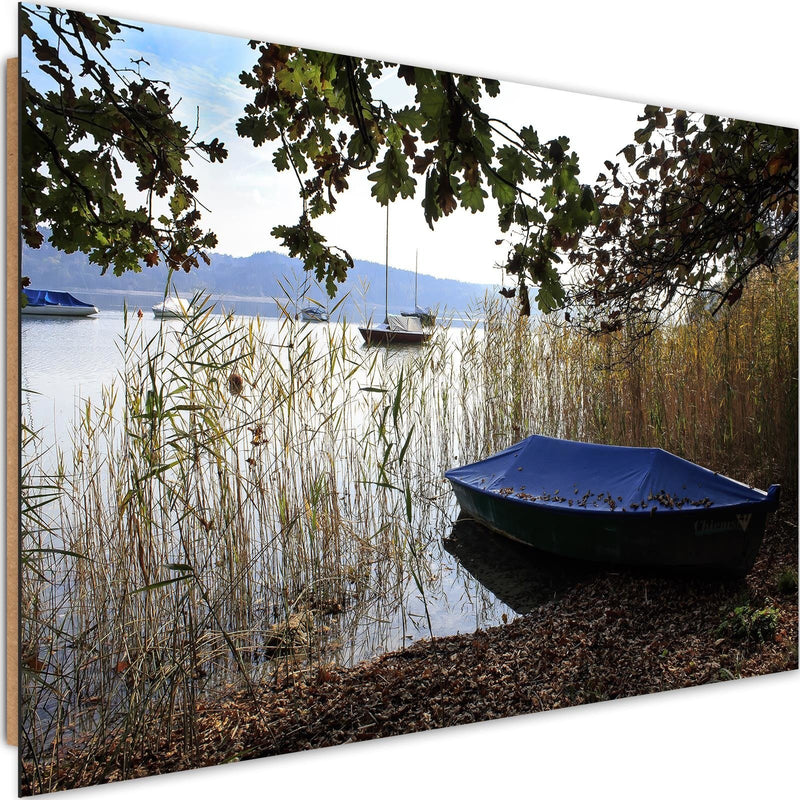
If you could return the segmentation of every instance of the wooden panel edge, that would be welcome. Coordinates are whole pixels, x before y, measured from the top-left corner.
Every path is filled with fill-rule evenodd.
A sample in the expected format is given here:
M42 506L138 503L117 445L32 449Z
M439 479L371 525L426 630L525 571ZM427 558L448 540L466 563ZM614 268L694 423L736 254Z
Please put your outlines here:
M7 390L6 423L7 458L6 575L7 584L6 605L6 739L9 745L18 745L19 654L19 484L20 442L19 417L20 407L19 384L19 279L18 176L19 172L18 129L19 119L18 96L19 58L11 58L7 60L6 80L7 174L6 201L6 378Z

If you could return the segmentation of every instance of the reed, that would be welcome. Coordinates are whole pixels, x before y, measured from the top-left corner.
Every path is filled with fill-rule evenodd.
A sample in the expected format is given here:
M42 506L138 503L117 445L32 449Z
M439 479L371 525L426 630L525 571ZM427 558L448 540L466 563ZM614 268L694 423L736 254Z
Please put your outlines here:
M788 264L774 272L755 274L743 299L714 318L700 308L682 324L661 329L637 344L626 330L597 337L585 337L554 321L541 319L531 323L520 321L489 306L483 349L475 362L465 358L462 396L469 408L470 440L475 442L474 455L485 455L524 436L535 433L614 444L660 447L758 486L780 481L792 488L797 481L797 265Z
M97 401L83 405L69 442L54 451L27 425L23 442L22 750L26 781L38 794L58 785L59 754L65 745L80 746L86 754L81 784L102 779L108 743L115 740L123 778L132 760L180 730L183 748L193 748L199 706L219 695L332 663L350 663L403 642L408 633L435 634L429 609L442 589L440 544L458 512L442 473L450 467L482 458L532 432L620 444L659 446L758 486L777 481L796 488L797 416L797 268L788 266L774 275L757 276L744 299L714 321L700 315L653 336L628 360L626 332L589 340L549 320L520 321L488 299L466 328L439 328L427 348L365 349L346 323L319 327L297 323L287 308L277 322L212 314L205 297L195 297L188 317L148 338L137 320L127 319L120 342L120 376Z

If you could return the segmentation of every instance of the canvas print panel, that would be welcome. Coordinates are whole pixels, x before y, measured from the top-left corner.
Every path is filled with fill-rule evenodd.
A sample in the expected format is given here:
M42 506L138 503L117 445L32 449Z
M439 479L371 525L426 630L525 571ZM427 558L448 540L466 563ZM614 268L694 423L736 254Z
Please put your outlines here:
M21 8L22 459L21 788L31 794L796 668L796 279L797 131L671 109L584 98L445 72L26 5ZM567 126L597 104L605 108L605 129Z

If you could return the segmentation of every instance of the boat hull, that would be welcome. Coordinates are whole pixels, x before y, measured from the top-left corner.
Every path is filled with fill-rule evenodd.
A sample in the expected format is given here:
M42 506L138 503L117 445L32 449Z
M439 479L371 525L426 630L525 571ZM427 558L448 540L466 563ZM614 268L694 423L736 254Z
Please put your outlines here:
M711 509L685 510L678 513L655 510L652 514L598 513L582 510L537 507L533 504L518 499L475 490L451 480L454 492L464 514L496 532L533 547L556 555L584 560L634 566L655 566L699 568L744 573L752 567L763 539L767 511L763 509Z
M20 309L21 316L40 317L87 317L95 315L99 313L98 309L93 306L68 306L47 305L43 306L30 306Z
M418 344L423 343L429 340L431 336L430 332L396 331L385 329L380 329L365 327L359 327L359 331L366 344Z

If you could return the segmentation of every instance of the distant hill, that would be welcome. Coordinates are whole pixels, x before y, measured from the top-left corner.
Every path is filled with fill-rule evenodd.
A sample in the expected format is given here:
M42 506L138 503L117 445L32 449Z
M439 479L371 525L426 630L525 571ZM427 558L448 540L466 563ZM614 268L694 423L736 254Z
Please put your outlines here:
M345 284L341 285L334 300L330 300L303 269L300 261L275 252L259 252L245 258L213 253L210 264L188 273L173 274L173 285L181 296L188 297L198 290L207 291L226 308L233 308L242 313L276 314L275 300L303 306L312 298L330 308L342 301L336 314L354 320L382 316L385 302L384 265L357 260ZM117 278L114 274L99 275L99 268L80 253L65 254L46 242L37 250L24 247L22 257L22 273L31 279L31 288L70 291L104 309L120 309L125 301L132 307L152 305L163 295L167 277L166 267L145 268L139 273L127 273ZM496 292L496 287L419 274L418 279L418 304L460 314L475 308L487 292ZM389 313L414 309L414 272L389 267Z

